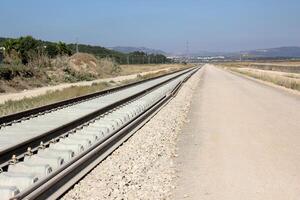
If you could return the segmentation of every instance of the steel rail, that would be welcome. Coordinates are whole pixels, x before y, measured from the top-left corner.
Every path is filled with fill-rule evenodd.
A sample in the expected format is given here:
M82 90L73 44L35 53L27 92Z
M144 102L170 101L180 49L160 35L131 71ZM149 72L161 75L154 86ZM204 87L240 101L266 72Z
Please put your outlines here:
M194 68L189 70L171 78L165 81L160 84L156 85L134 95L129 96L129 97L113 103L106 107L97 110L69 123L63 125L52 130L31 138L23 142L0 151L0 168L6 169L12 156L14 156L18 159L22 159L26 153L29 146L33 150L37 150L41 142L46 143L59 136L90 120L112 109L141 95L146 93L151 90L176 78L193 70ZM128 87L122 86L123 89ZM134 85L138 85L135 82ZM157 78L152 79L150 80L154 80ZM144 81L139 83L144 83ZM166 76L168 75L163 75Z
M97 92L65 100L50 104L43 106L38 107L15 113L3 116L0 117L0 127L4 125L8 125L16 121L19 121L23 119L21 118L28 118L31 116L37 115L40 113L51 110L60 108L60 107L72 104L79 102L88 100L95 97L104 95L124 89L130 87L149 81L153 80L158 79L164 76L173 74L182 71L187 70L185 69L179 69L181 70L177 70L170 73L161 75L147 79L139 81L138 81L124 85L119 86L107 89Z
M193 75L197 71L195 70L175 87L171 93L163 97L156 103L119 130L114 133L109 137L102 142L97 143L68 163L62 167L55 171L49 176L46 177L35 184L30 188L22 192L13 198L11 198L15 200L24 199L57 199L72 187L76 183L92 170L96 166L103 160L108 156L117 148L123 143L127 140L139 129L146 123L165 105L176 95L183 83Z

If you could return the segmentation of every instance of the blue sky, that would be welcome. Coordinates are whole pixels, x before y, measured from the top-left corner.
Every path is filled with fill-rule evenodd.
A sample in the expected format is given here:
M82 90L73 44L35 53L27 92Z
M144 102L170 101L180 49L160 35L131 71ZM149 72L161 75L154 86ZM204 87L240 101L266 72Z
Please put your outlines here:
M283 46L300 46L300 0L294 0L105 0L18 0L1 0L0 19L0 36L9 37L17 37L23 35L30 35L44 40L74 42L78 39L80 43L85 43L104 46L142 46L160 49L170 52L185 52L186 41L189 41L190 51L234 51Z

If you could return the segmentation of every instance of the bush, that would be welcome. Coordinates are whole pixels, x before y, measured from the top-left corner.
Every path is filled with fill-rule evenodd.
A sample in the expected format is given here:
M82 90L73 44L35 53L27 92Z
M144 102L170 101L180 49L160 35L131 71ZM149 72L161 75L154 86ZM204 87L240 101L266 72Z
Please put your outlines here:
M51 43L47 45L45 49L46 52L49 57L52 58L56 57L59 53L59 51L57 47L57 45Z
M62 55L66 55L70 56L72 53L71 49L65 44L67 43L64 43L60 41L60 43L59 41L56 45L58 52L58 54Z
M7 62L12 63L16 60L20 59L23 64L28 64L30 60L33 57L37 57L41 55L47 56L51 58L53 58L57 56L58 55L71 55L71 49L65 43L61 42L55 43L47 42L46 44L39 40L34 39L32 36L27 36L25 37L21 37L17 39L10 39L5 41L3 45L4 45L5 49L5 57L7 57Z
M23 64L27 64L29 62L29 58L30 54L34 54L38 51L39 43L37 40L30 36L25 36L27 37L20 37L17 41L17 47L16 49L19 54L19 56Z
M121 72L121 68L118 64L114 63L111 69L111 73L114 74L119 74Z
M86 81L90 81L95 79L95 78L92 74L88 73L81 73L76 71L69 67L65 67L67 68L64 68L65 76L65 81L69 82Z
M31 68L51 68L51 61L49 57L47 55L44 50L38 50L37 52L28 54L28 61L27 66Z
M19 66L0 66L0 79L7 80L12 80L13 78L18 76L21 77L29 78L34 76L34 74L32 70L22 65L17 65Z

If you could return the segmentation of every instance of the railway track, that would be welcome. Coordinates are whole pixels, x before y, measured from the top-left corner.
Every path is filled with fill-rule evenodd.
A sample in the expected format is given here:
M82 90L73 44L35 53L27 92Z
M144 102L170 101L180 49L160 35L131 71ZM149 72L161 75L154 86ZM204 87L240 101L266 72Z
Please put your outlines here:
M55 199L61 195L128 138L140 127L165 103L171 98L185 80L189 78L198 68L181 71L122 87L70 100L9 116L4 117L0 119L1 126L0 133L0 165L1 169L0 178L0 199Z

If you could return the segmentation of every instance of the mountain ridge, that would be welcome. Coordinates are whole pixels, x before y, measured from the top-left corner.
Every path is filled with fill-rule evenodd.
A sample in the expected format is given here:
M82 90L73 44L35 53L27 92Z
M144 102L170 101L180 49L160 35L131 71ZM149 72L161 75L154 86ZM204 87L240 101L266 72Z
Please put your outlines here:
M240 54L253 56L260 57L296 57L300 57L300 47L296 46L284 46L280 47L270 48L251 50L249 51L241 51Z
M300 47L296 46L284 46L280 47L268 48L260 49L250 50L231 52L216 52L204 51L192 52L187 55L191 57L197 57L216 56L223 56L233 58L237 58L242 56L246 57L259 58L274 58L278 57L287 58L299 58L300 56ZM186 54L175 54L178 56L183 56L183 57L187 56Z
M115 51L118 51L124 53L131 53L137 51L141 51L148 54L161 54L166 55L167 53L163 51L158 49L154 49L145 47L141 47L125 46L117 46L113 47L109 47L107 48Z

